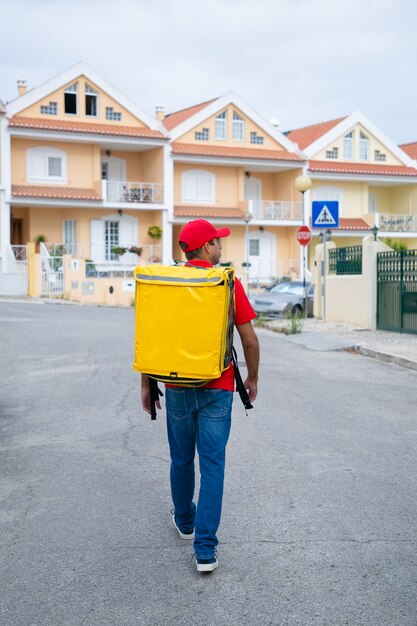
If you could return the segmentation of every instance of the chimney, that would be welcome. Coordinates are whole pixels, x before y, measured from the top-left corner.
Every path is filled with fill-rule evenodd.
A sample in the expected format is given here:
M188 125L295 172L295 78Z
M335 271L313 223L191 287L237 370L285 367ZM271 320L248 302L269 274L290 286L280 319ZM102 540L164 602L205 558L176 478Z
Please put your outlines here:
M155 109L155 113L156 119L158 119L160 121L164 120L165 116L164 105L156 105Z
M18 95L19 97L24 95L26 93L27 89L27 81L24 79L18 79L17 82L18 91Z

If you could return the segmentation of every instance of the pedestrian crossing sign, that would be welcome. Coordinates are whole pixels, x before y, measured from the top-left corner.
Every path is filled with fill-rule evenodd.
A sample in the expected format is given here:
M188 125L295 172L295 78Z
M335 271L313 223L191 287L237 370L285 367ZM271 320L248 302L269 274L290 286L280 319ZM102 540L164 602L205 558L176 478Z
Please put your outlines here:
M339 228L339 201L312 201L312 228Z

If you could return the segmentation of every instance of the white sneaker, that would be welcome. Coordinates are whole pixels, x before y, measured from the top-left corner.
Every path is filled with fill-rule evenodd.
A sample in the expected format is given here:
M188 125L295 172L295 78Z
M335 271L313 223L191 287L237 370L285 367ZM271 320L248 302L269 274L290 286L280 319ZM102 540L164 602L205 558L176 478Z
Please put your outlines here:
M190 532L186 533L181 531L177 524L176 525L175 517L175 513L173 513L172 516L173 523L178 532L181 539L192 540L195 538L195 531L193 530Z
M200 572L211 572L217 568L218 566L218 561L217 559L214 555L213 557L206 559L196 557L196 561L197 571Z

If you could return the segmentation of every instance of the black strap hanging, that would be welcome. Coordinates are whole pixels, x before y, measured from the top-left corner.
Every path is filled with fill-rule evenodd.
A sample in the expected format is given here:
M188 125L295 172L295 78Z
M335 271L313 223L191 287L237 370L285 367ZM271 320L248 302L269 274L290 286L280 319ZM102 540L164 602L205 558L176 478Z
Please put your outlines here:
M156 407L156 402L159 401L159 397L164 395L161 391L158 386L158 382L154 379L148 376L149 383L150 397L151 420L156 420L156 414L157 416Z
M236 384L236 389L246 410L254 408L250 401L249 396L245 387L244 386L242 378L238 367L237 354L235 349L233 345L232 350L232 360L234 369L234 373Z

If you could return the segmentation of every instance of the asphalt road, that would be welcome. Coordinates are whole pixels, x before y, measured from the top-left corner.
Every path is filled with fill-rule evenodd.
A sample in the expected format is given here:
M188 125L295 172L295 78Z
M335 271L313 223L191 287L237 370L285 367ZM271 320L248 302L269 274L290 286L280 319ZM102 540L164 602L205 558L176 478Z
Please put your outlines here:
M139 410L138 375L131 371L134 310L64 305L0 302L0 434L1 502L0 622L4 626L202 626L311 626L404 626L417 624L416 482L417 466L417 372L349 353L312 351L261 329L262 363L260 394L255 408L247 417L236 399L229 447L223 519L220 531L219 568L211 575L196 574L191 546L179 538L170 520L169 463L163 415L154 423Z

